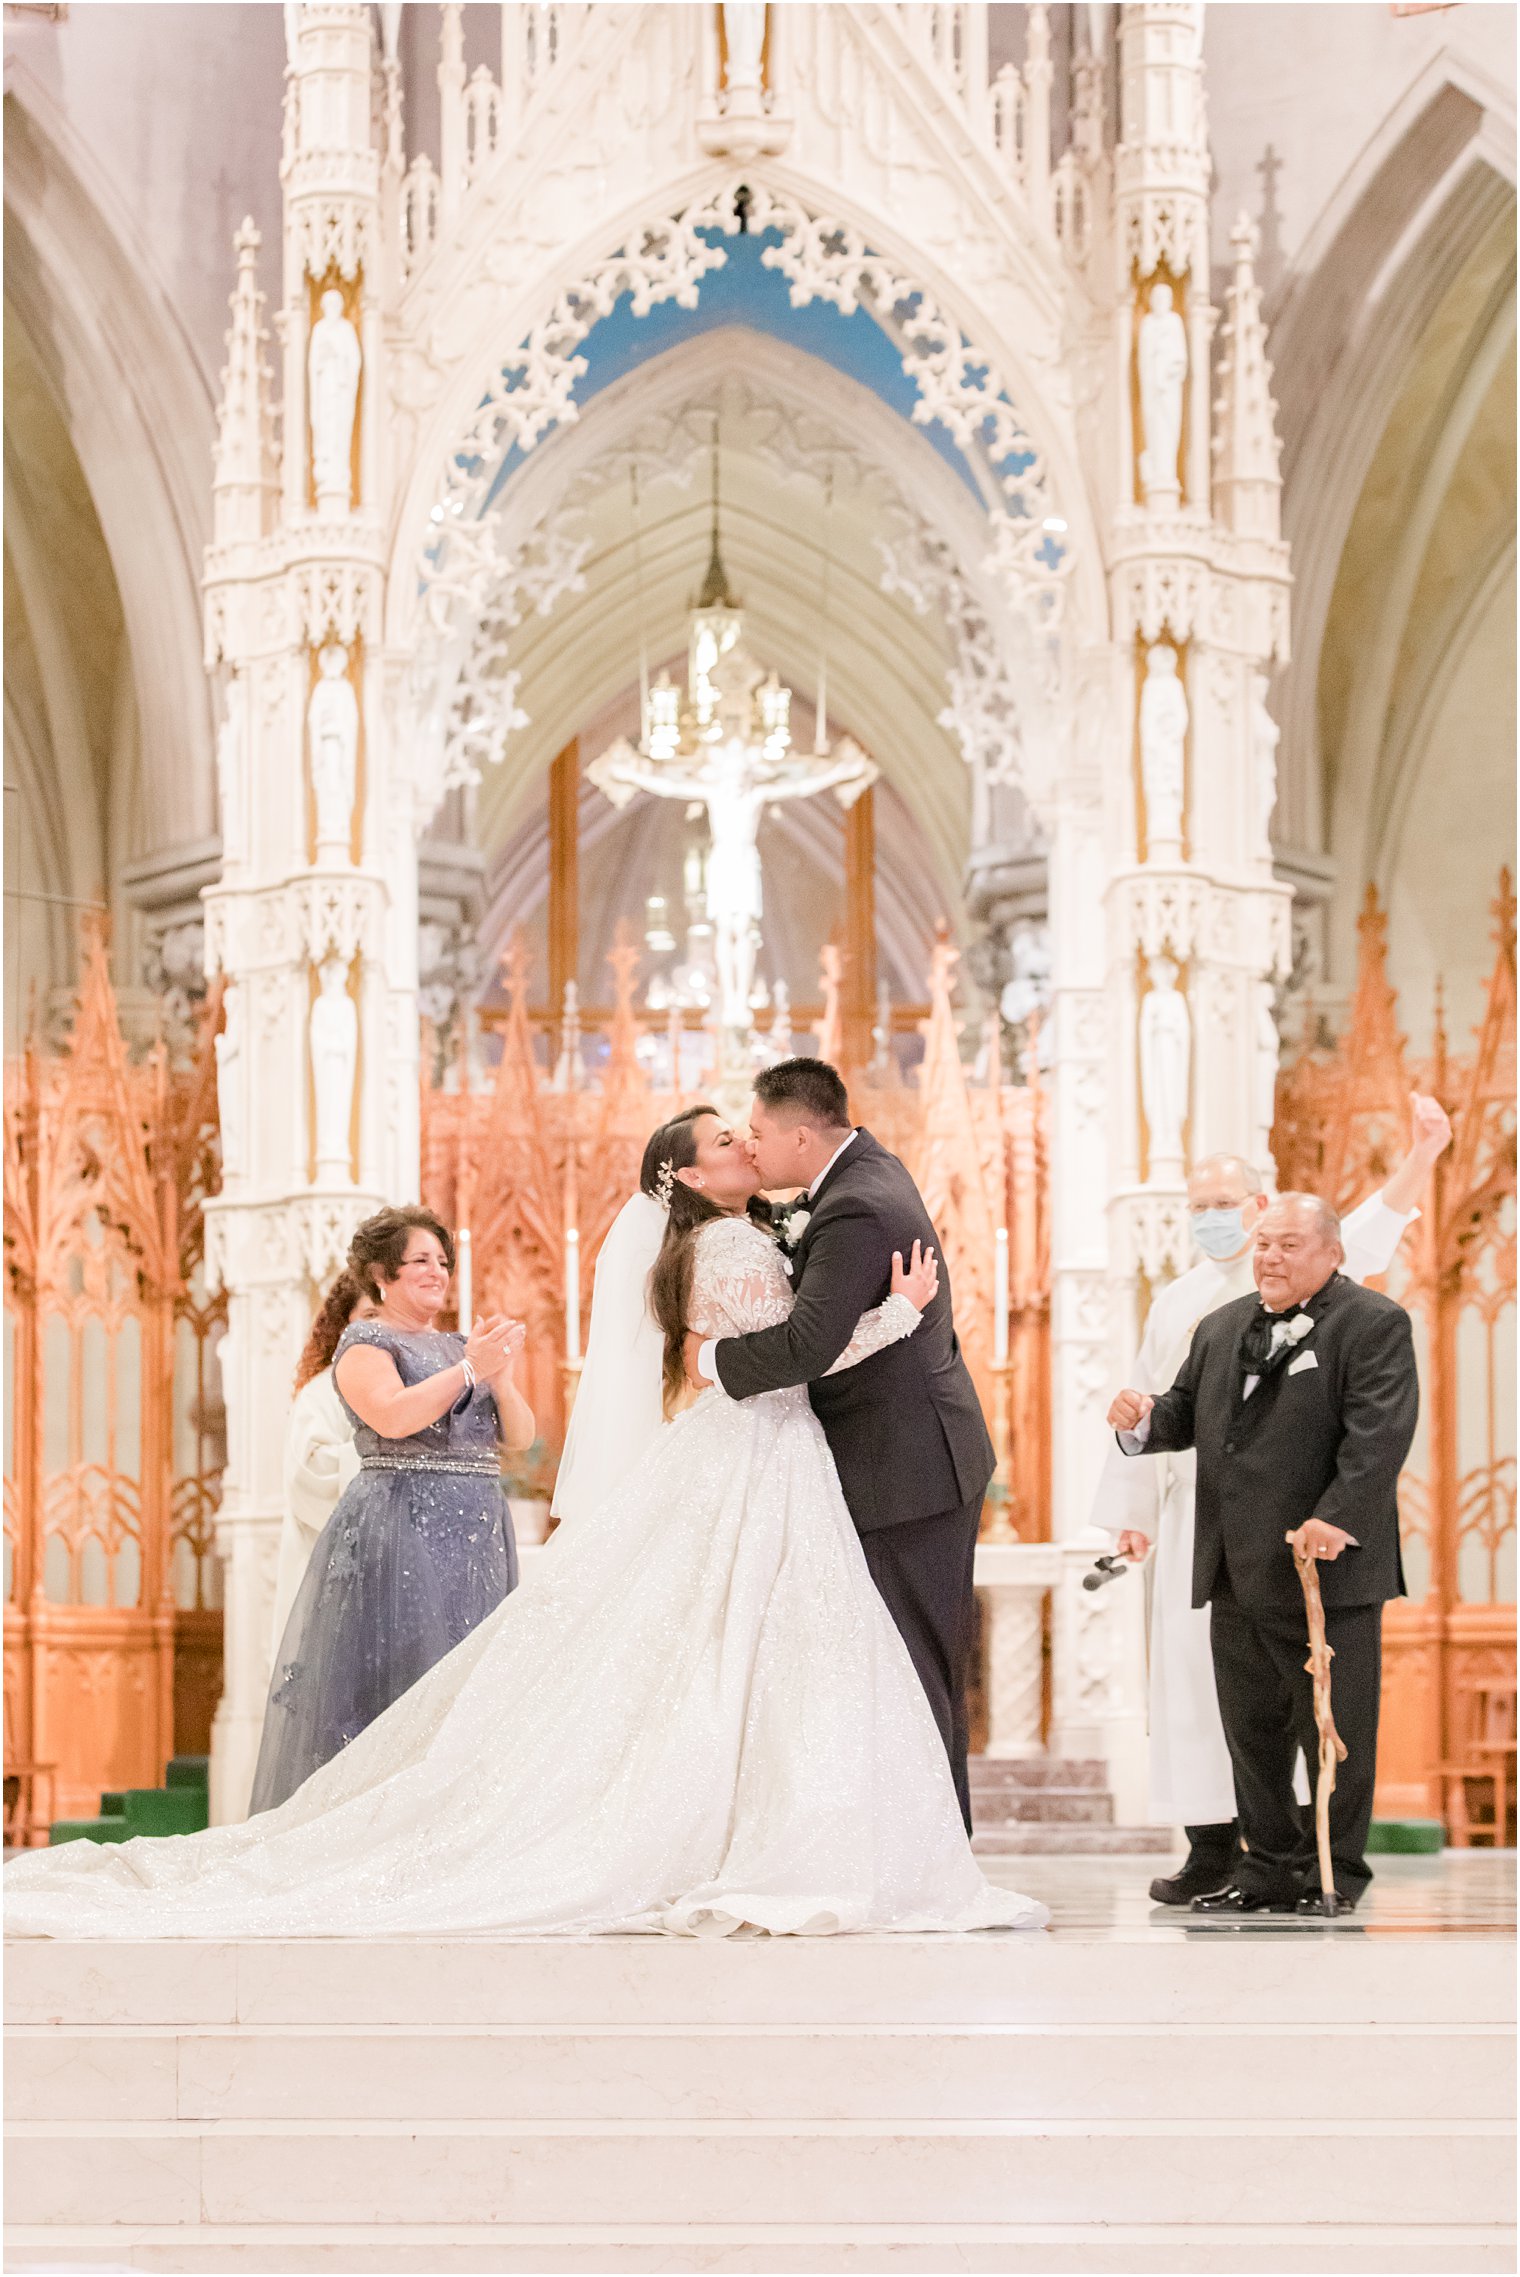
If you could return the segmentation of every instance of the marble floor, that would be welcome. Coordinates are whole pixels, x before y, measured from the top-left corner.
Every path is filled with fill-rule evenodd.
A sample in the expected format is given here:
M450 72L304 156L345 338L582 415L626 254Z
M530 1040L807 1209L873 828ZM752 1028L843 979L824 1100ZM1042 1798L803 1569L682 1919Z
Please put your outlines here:
M6 1950L7 2270L317 2272L674 2273L1170 2273L1514 2271L1514 1854L1468 1852L1380 1860L1372 1891L1350 1923L1222 1927L1149 1904L1153 1858L1050 1856L989 1860L993 1873L1052 1906L1045 1935L719 1941L670 1939L327 1941L122 1946L15 1943Z
M1182 1857L1081 1857L1059 1856L983 1857L979 1862L990 1880L1039 1898L1052 1909L1052 1934L1065 1940L1188 1941L1196 1938L1369 1935L1422 1937L1439 1934L1515 1937L1517 1916L1515 1851L1449 1850L1435 1856L1384 1856L1374 1860L1375 1880L1352 1918L1332 1925L1281 1917L1226 1925L1204 1921L1183 1910L1154 1906L1147 1895L1150 1879L1171 1872Z

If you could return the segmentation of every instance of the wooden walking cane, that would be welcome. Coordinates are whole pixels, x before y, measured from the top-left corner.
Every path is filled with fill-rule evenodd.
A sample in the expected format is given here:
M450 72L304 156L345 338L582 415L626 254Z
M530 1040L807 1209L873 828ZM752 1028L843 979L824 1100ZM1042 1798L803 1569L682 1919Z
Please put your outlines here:
M1319 1738L1319 1755L1315 1795L1316 1837L1324 1911L1327 1917L1340 1912L1342 1902L1335 1888L1330 1847L1329 1808L1336 1781L1336 1764L1347 1759L1348 1751L1335 1726L1332 1707L1330 1663L1334 1656L1326 1638L1324 1611L1315 1555L1303 1551L1290 1531L1286 1538L1293 1550L1306 1607L1310 1653L1305 1666L1312 1679L1314 1715Z

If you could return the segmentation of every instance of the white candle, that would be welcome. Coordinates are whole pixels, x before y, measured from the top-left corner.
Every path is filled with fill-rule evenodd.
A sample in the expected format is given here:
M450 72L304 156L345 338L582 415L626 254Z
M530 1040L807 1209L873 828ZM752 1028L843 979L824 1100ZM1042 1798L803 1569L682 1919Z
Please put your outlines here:
M471 1329L473 1317L472 1258L472 1236L469 1228L460 1228L456 1235L456 1288L459 1329L467 1338Z
M994 1335L993 1356L995 1365L1006 1365L1009 1355L1009 1238L1006 1226L998 1226L995 1233L994 1274Z
M581 1358L580 1288L579 1283L579 1233L577 1228L571 1227L566 1230L565 1276L566 1355L569 1362L579 1362Z

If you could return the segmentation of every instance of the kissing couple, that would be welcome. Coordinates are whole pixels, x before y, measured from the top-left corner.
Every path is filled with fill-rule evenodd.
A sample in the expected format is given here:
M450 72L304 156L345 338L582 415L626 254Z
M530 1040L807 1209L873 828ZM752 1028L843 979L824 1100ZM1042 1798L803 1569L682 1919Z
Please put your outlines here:
M795 1058L760 1075L747 1139L711 1108L692 1107L652 1134L640 1175L599 1256L587 1360L555 1499L561 1522L517 1591L275 1811L194 1836L30 1852L5 1874L11 1934L128 1938L655 1932L713 1936L1040 1927L1045 1908L985 1881L968 1844L964 1691L977 1522L994 1455L956 1338L933 1225L904 1166L849 1119L844 1083L826 1062ZM761 1188L807 1190L788 1216L786 1247L750 1213Z

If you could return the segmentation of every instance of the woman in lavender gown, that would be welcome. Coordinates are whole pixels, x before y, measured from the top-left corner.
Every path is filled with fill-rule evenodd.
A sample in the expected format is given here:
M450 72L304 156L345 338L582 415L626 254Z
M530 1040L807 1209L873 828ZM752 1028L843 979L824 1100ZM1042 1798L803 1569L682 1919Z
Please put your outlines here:
M447 1296L455 1256L450 1235L429 1210L412 1207L381 1211L356 1229L348 1267L374 1304L373 1318L351 1320L337 1346L332 1375L340 1400L353 1419L360 1470L338 1502L314 1549L277 1651L251 1805L256 1813L277 1807L469 1634L517 1585L517 1557L510 1515L500 1479L500 1447L519 1449L532 1442L535 1421L513 1382L513 1363L525 1336L521 1325L499 1317L478 1322L468 1337L433 1327Z

